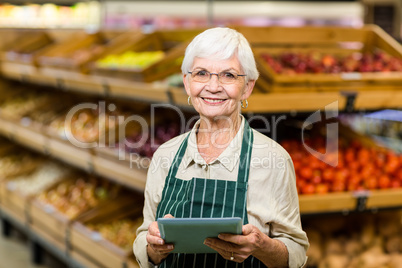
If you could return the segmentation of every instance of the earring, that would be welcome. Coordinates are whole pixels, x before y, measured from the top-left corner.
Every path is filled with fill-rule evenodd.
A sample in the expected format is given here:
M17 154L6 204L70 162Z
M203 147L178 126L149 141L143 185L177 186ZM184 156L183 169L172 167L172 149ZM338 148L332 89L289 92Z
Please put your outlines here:
M241 101L241 107L245 109L246 108L248 107L248 103L247 99L243 101L245 102L245 106L242 99Z
M191 97L189 95L188 100L188 105L192 106L190 105L192 105L191 102Z

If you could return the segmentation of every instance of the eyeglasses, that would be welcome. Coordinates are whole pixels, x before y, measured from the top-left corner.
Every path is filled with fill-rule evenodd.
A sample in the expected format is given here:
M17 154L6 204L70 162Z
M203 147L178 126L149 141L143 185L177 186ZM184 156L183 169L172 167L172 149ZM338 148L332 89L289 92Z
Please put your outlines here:
M203 70L198 70L200 71L187 72L191 75L192 79L196 82L205 83L209 81L211 79L212 75L217 75L218 79L219 82L223 84L232 84L238 81L238 77L245 76L247 75L242 75L231 72L225 71L217 73L211 73L207 71Z

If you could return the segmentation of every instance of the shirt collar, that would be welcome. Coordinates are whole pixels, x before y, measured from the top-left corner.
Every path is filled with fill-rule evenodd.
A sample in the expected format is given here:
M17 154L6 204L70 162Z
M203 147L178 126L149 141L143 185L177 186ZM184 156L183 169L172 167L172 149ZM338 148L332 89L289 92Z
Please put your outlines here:
M228 171L232 172L234 168L239 160L240 155L244 129L244 118L241 114L241 122L240 127L237 133L226 149L221 153L218 158L214 160L211 164L219 161ZM187 148L185 154L183 158L184 166L186 168L193 164L206 165L206 163L199 153L197 146L196 134L200 123L199 119L195 124L191 131L188 139L188 143Z

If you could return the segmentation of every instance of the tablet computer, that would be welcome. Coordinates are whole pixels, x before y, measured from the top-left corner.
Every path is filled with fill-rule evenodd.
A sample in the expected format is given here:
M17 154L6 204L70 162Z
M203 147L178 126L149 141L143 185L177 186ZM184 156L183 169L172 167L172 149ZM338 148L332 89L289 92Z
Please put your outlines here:
M242 234L242 219L238 217L232 217L230 218L160 218L157 220L159 229L162 237L166 243L173 243L175 247L172 252L179 253L216 253L216 251L203 244L205 239L209 237L217 237L221 233Z

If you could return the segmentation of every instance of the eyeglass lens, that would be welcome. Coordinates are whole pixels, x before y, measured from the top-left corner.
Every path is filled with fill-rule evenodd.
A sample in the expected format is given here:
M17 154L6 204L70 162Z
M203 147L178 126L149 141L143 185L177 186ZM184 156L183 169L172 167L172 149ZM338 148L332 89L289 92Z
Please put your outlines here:
M225 72L215 73L211 73L207 71L201 70L202 71L198 71L190 72L194 81L199 82L207 82L211 79L212 75L217 75L218 79L221 83L228 84L233 83L237 81L239 75L235 73L226 71Z

